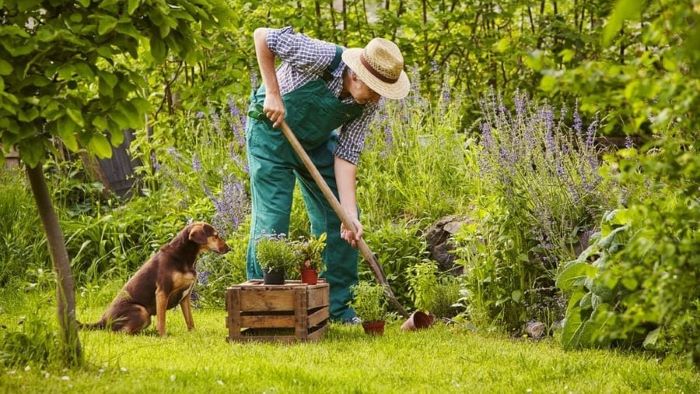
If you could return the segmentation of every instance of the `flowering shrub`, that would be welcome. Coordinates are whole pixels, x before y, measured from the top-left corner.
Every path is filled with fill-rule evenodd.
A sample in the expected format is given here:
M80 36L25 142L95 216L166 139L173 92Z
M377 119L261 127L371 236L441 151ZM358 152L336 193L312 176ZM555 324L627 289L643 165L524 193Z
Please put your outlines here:
M477 151L479 172L475 181L478 191L473 210L474 223L464 227L457 237L458 252L466 274L468 310L471 318L482 325L496 323L512 330L518 329L522 322L535 318L552 322L560 313L561 300L557 298L553 278L559 262L573 258L590 230L594 227L599 212L608 205L598 173L598 151L594 143L596 124L592 123L585 130L576 109L573 114L573 130L565 125L567 111L562 107L557 120L553 109L549 105L537 106L529 103L524 94L515 93L515 114L508 111L500 98L491 93L482 103L481 139Z

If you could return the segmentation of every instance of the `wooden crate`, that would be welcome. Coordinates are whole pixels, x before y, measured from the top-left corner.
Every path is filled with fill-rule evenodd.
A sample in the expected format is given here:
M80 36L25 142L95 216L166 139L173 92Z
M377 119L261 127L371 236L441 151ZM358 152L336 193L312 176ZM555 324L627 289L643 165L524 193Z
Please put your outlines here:
M299 281L288 281L283 285L264 285L262 280L253 280L235 286L229 287L226 294L226 305L228 313L227 326L229 332L228 341L282 341L286 342L301 341L315 341L321 339L328 328L329 322L329 284L320 281L317 285L309 285L303 284Z

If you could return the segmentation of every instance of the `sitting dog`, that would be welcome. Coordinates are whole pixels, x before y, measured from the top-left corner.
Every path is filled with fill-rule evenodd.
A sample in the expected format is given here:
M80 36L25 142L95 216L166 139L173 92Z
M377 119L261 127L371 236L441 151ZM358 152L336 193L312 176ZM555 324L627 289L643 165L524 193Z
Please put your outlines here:
M157 315L157 330L160 336L165 336L165 311L180 304L188 330L194 329L190 300L191 292L197 277L195 269L196 258L202 252L209 250L222 254L231 250L220 237L214 227L206 223L198 222L187 225L169 244L164 246L135 273L127 282L98 322L91 324L81 324L80 327L86 329L109 329L134 334L150 325L152 315Z

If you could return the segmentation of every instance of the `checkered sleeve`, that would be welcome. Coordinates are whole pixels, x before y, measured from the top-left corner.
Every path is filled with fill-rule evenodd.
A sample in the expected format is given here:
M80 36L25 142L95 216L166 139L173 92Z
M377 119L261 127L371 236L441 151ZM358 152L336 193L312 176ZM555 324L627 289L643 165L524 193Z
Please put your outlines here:
M280 60L301 71L316 75L321 75L326 68L330 65L335 55L335 45L330 43L310 38L300 33L295 33L292 27L288 26L280 29L269 29L267 36L267 46Z
M377 110L378 106L375 102L366 104L362 115L356 119L342 126L340 131L338 144L335 151L335 156L347 161L355 165L359 162L360 155L364 146L365 138L369 125L373 118Z

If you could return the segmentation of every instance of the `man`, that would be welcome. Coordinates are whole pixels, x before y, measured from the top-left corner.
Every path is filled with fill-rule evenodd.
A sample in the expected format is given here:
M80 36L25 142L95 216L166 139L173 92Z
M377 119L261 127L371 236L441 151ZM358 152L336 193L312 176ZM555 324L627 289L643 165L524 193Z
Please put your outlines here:
M254 39L263 85L252 95L247 126L247 149L251 181L252 203L251 235L247 253L247 275L249 279L262 277L262 272L255 258L255 242L262 234L287 233L295 181L299 181L314 235L327 232L327 245L323 256L327 269L325 277L330 286L330 312L332 320L354 323L359 321L347 303L352 299L351 288L358 280L356 243L361 239L363 229L359 219L355 190L357 165L368 126L377 109L379 98L401 99L407 95L411 85L403 68L403 58L397 46L391 42L380 38L373 39L364 49L347 49L298 34L289 27L281 29L256 28ZM352 221L354 228L346 228L334 212L278 127L284 120L288 123ZM281 65L275 72L275 58L281 59Z

